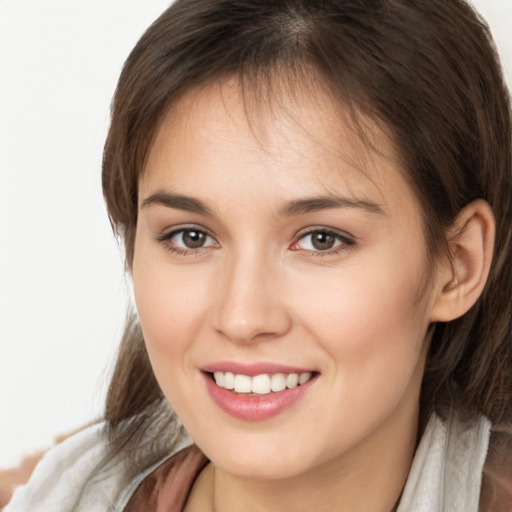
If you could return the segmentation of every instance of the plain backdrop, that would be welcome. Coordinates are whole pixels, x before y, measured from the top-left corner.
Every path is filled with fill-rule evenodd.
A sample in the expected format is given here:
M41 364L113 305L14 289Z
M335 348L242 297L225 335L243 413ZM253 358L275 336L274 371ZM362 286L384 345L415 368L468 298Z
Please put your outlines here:
M50 445L56 435L72 430L100 416L106 387L130 294L130 282L124 277L122 252L114 240L105 211L100 186L101 152L108 125L110 102L123 61L144 30L169 4L169 0L96 0L82 1L0 0L0 468L17 463L21 456ZM512 0L474 0L490 23L501 52L507 79L512 83Z

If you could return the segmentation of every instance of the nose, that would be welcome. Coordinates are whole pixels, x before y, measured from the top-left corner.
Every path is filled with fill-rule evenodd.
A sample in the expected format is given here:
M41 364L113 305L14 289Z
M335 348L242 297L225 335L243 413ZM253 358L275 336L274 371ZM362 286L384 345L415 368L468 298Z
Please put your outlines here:
M218 277L220 281L218 297L214 315L214 326L216 330L234 343L243 344L277 338L287 333L291 327L292 321L287 306L286 295L281 285L282 279L278 278L279 272L272 263L259 256L253 250L245 254L240 254L226 262Z

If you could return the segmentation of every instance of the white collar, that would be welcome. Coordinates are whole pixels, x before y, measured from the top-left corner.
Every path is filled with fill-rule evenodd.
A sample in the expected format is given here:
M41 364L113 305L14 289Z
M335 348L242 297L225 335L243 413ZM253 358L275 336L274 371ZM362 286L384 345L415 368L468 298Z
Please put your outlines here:
M482 472L487 452L490 433L490 422L483 416L478 422L460 422L454 412L445 422L434 414L430 419L416 452L397 512L478 512Z

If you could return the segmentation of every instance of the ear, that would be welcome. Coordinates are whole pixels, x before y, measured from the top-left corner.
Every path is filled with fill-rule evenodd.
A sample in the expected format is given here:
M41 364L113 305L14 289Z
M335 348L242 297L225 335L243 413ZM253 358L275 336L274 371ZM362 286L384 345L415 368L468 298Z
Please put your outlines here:
M486 201L479 199L472 202L461 210L448 233L449 256L439 263L435 280L435 302L431 311L431 321L448 322L463 315L473 306L483 291L489 272L494 248L495 232L495 220L491 207Z

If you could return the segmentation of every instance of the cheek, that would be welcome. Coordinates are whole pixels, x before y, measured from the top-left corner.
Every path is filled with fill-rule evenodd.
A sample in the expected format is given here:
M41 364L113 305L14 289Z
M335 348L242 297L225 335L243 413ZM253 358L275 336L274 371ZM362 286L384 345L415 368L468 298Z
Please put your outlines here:
M190 360L190 351L203 323L204 298L201 299L197 289L189 283L182 273L166 271L164 266L155 257L145 258L144 250L140 250L134 260L133 271L133 284L135 301L148 354L154 374L164 395L178 415L186 417L187 404L195 403L196 399L191 393L191 382L197 378L194 366Z
M178 382L184 380L186 371L192 366L187 363L188 351L203 324L203 313L207 308L204 295L193 276L186 272L173 271L166 262L166 253L159 254L141 244L136 246L133 268L133 285L135 301L148 353L155 376L168 400L172 402L175 398L167 395L174 389L180 389Z
M363 349L382 344L387 335L419 331L424 331L425 326L426 300L421 299L421 291L424 286L424 272L417 272L420 266L412 265L410 269L404 268L398 270L362 264L359 268L350 268L341 275L330 275L321 280L316 276L303 276L301 280L301 289L296 292L298 306L307 318L312 329L321 329L325 334L326 339L336 340L341 337L346 340L348 347Z
M141 243L136 249L133 267L133 286L136 305L142 327L146 337L155 345L163 344L161 349L175 344L169 343L171 339L180 340L182 331L193 333L194 325L200 321L201 312L205 309L205 296L204 289L206 285L197 275L188 271L174 268L166 262L166 255L164 251L159 252L147 248Z
M406 263L401 269L388 267L384 272L382 266L362 265L360 269L354 267L342 276L319 282L302 281L302 291L297 296L308 296L309 300L301 302L298 307L303 311L304 326L314 338L318 340L329 355L334 369L333 375L341 389L359 392L364 403L373 396L379 399L379 390L390 395L399 389L403 390L415 372L424 347L428 325L428 299L419 298L424 284L424 266L414 263L408 269ZM311 299L311 290L318 290Z

